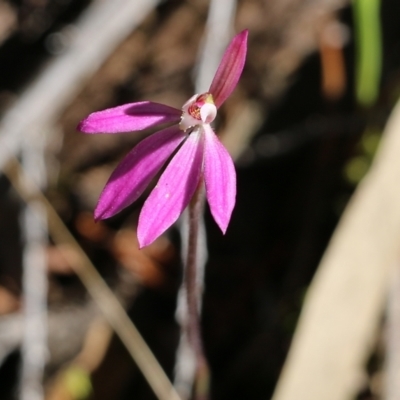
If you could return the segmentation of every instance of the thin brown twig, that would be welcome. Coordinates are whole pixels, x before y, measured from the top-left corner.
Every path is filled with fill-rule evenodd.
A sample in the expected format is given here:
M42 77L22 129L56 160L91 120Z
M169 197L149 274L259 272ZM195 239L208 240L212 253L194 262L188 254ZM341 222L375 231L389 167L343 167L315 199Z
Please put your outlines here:
M117 299L73 236L49 201L37 187L27 177L18 160L12 159L4 170L6 175L14 188L24 201L28 203L34 199L38 201L45 207L48 217L49 231L54 241L58 244L67 245L74 248L75 252L63 251L64 258L69 262L96 303L108 322L113 328L124 344L146 379L154 392L160 400L180 400L179 396L153 354ZM61 251L66 247L60 246Z

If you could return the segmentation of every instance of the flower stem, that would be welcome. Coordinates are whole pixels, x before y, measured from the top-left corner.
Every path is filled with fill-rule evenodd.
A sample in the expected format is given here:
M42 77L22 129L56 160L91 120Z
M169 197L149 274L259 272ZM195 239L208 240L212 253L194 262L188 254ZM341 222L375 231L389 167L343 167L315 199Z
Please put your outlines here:
M202 293L201 290L202 286L199 281L198 274L197 256L200 218L202 214L204 202L204 187L203 180L201 180L195 193L189 205L189 227L188 250L185 274L184 278L186 288L188 316L187 325L187 334L190 345L195 353L197 365L194 392L194 400L205 400L208 398L209 386L209 370L207 361L204 354L203 344L201 336L200 318L201 298Z

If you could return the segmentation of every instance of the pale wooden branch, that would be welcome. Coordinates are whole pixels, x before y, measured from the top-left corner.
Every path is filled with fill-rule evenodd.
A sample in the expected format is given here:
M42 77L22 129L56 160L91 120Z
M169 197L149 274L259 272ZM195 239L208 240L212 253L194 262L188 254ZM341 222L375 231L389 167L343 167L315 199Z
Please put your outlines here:
M19 388L21 400L40 400L44 399L43 380L43 375L48 357L47 336L47 289L48 284L47 275L47 263L45 250L47 246L48 237L47 226L47 212L41 204L34 200L25 205L22 213L21 228L24 237L23 262L23 275L22 279L23 289L24 334L21 349L22 356ZM42 188L46 185L47 176L44 159L45 158L46 136L42 135L31 135L29 140L23 143L22 154L22 164L28 176L38 187Z
M160 400L179 400L180 398L163 370L138 331L126 313L121 304L102 278L86 254L72 235L48 200L26 175L17 160L15 158L4 171L14 188L24 201L28 203L33 200L40 202L47 212L49 225L49 231L55 243L60 245L59 249L81 280L108 322L116 332L136 363L154 392ZM69 247L75 251L63 251Z
M75 26L74 34L68 47L64 53L54 59L25 91L4 117L0 125L0 170L4 167L10 158L18 152L25 137L32 131L45 131L54 124L59 116L82 88L82 84L97 70L112 52L138 25L159 2L159 0L105 0L92 2Z
M347 208L331 240L308 292L289 354L272 400L351 400L357 392L365 363L370 351L384 305L392 268L397 265L400 252L400 101L394 110L386 128L379 151L368 174L358 187Z
M4 167L20 149L29 132L44 133L54 124L59 116L80 90L82 83L92 75L112 52L159 2L158 0L108 0L93 2L78 22L71 42L65 53L59 56L45 68L40 75L5 115L0 126L0 169ZM73 237L66 228L57 214L37 188L25 177L21 179L10 175L10 179L26 202L32 198L30 190L36 193L33 197L45 206L49 215L50 229L55 241L62 243L68 243L75 248L78 258L70 261L70 251L63 254L72 264L80 266L76 271L101 309L132 355L159 399L179 399L171 384L145 343L131 322L120 304L105 283ZM19 176L25 176L19 167Z
M386 352L385 375L384 400L398 400L400 397L400 332L400 262L395 265L389 291L387 309L386 340Z

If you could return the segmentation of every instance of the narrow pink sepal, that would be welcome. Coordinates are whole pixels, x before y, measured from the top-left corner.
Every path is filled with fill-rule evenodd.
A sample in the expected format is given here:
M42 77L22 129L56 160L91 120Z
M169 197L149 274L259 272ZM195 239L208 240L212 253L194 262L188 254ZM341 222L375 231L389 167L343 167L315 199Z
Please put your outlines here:
M225 233L229 223L236 199L236 174L234 165L230 155L213 131L209 125L204 125L205 137L204 164L204 175L206 190L206 194L212 216L221 229L223 233Z
M185 138L185 133L176 126L174 126L156 133L143 140L129 152L113 172L101 194L96 208L94 214L96 220L108 218L114 215L134 202L144 191L155 175L159 172L166 161Z
M233 38L226 50L212 82L209 91L213 96L215 105L219 108L230 95L235 88L243 70L247 51L247 44L248 30L244 30Z
M140 247L146 246L150 244L173 224L184 210L189 203L199 183L202 169L203 159L204 137L199 131L195 131L190 134L188 138L168 165L157 184L144 204L139 219L137 235Z
M132 103L122 105L97 112L91 114L80 122L77 128L80 131L86 133L117 133L137 131L156 126L165 123L176 123L180 121L182 111L165 105L147 101L142 102Z

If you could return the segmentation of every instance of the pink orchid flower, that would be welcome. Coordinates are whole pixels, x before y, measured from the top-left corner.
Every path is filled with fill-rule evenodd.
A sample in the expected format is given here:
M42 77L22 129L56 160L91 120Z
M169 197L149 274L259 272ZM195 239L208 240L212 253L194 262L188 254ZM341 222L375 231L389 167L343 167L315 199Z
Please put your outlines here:
M101 194L94 214L96 220L109 218L136 201L170 158L174 154L143 206L139 218L137 234L140 247L150 244L173 224L188 205L202 177L205 183L207 198L213 218L225 234L235 204L236 192L236 175L232 159L217 137L210 125L216 116L217 110L231 94L238 82L244 66L247 48L248 31L246 30L234 37L226 50L209 89L206 93L193 95L180 110L162 104L146 101L127 104L93 113L79 123L78 130L87 133L115 133L137 131L167 123L174 123L170 127L160 130L142 141L130 151L113 172Z

